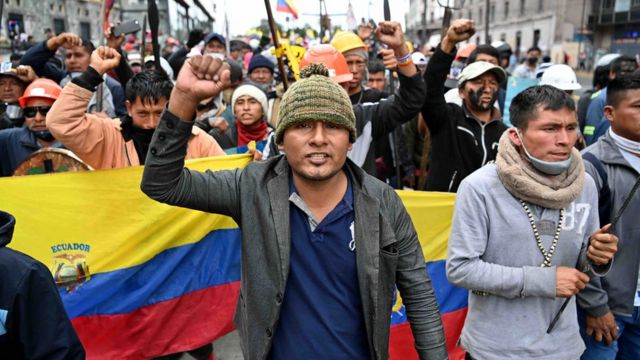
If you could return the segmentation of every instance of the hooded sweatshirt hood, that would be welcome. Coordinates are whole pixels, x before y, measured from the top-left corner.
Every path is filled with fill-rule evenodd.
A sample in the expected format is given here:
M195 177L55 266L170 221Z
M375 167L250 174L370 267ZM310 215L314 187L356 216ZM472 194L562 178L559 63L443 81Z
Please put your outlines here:
M0 211L0 247L3 247L10 243L12 237L15 224L15 218L7 212Z

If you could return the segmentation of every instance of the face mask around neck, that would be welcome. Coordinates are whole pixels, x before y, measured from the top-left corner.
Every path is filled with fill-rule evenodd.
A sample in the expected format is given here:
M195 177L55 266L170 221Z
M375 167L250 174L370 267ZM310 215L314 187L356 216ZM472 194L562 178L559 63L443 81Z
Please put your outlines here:
M528 160L530 161L534 168L543 173L549 175L558 175L569 169L570 166L573 159L572 153L566 160L555 162L551 162L542 160L532 156L527 150L525 146L519 131L516 129L516 133L521 143L522 148L527 156Z

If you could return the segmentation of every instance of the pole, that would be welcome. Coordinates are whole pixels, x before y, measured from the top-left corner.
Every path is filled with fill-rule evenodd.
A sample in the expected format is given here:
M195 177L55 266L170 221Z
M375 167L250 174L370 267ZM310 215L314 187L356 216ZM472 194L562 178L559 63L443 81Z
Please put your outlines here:
M582 50L582 45L584 34L584 21L586 4L586 0L583 0L582 9L581 24L580 31L580 35L578 51L578 69L579 67ZM585 70L586 68L586 60L585 62Z
M148 6L149 26L151 31L152 39L152 49L154 57L154 60L156 71L162 70L160 60L160 50L159 46L158 37L159 17L158 10L155 0L148 0Z
M279 39L278 38L274 19L270 5L269 0L264 0L267 12L269 25L271 34L276 51L276 52L280 51ZM287 75L285 71L284 63L281 56L277 56L278 66L282 80L285 92L288 88L288 84Z
M490 44L489 37L489 33L490 23L489 25L490 19L490 0L486 0L485 4L485 39L484 43L486 44Z
M100 18L99 41L99 45L104 45L105 35L104 37L106 21L105 17L106 9L106 4L107 0L103 0L102 3L100 13ZM102 82L96 89L96 106L95 108L96 112L101 112L103 109L103 93L104 91L103 86L104 86Z

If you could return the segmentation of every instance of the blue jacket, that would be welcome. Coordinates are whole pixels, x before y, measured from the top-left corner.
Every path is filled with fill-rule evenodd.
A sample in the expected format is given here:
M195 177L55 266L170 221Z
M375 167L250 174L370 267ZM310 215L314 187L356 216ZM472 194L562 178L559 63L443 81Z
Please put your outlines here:
M55 51L49 50L46 45L46 41L37 44L30 48L21 59L21 65L28 65L32 67L38 76L47 78L59 83L70 73L59 68L49 61L55 54ZM123 86L116 80L107 75L105 82L111 93L113 100L113 104L115 108L116 115L120 117L128 113L125 106L125 99Z
M0 131L0 176L11 176L18 165L25 159L34 152L43 147L38 142L34 134L27 128L22 128L13 128ZM60 147L59 143L58 145L54 147Z
M0 358L5 359L33 359L68 360L85 358L85 351L68 317L49 269L38 261L24 254L6 247L11 240L16 219L8 213L0 211Z
M586 144L589 145L593 144L599 137L596 133L596 129L601 122L607 120L604 116L603 110L606 105L607 88L603 88L602 90L593 94L591 103L589 105L586 116L584 128L584 135Z

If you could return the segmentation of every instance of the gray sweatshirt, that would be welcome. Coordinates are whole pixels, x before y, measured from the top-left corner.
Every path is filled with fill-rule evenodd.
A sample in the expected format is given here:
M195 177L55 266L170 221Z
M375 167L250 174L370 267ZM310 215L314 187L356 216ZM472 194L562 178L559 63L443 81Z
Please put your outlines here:
M597 192L593 179L587 174L582 194L565 209L564 223L551 267L541 268L543 256L537 246L528 216L517 199L508 192L499 179L495 164L490 164L476 171L465 179L458 190L448 251L447 274L449 281L457 286L473 290L469 294L469 309L462 333L461 345L476 359L578 359L585 347L579 333L576 311L575 297L570 302L550 335L545 332L564 299L556 297L556 266L576 267L580 258L580 264L588 264L586 257L586 245L591 234L598 230ZM549 250L557 225L560 211L528 204L536 222L545 250ZM609 268L598 267L599 273Z

